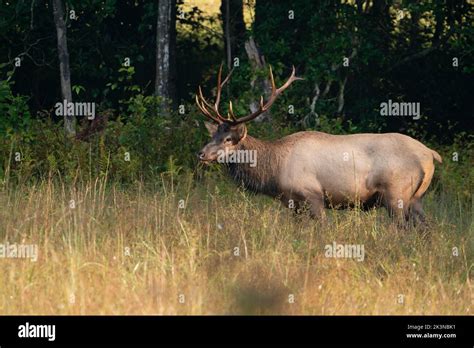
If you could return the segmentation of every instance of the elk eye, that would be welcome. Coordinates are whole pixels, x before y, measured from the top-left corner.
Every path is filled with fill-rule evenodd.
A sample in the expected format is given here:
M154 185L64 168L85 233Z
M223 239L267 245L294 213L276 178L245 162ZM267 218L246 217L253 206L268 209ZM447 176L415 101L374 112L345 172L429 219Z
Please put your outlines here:
M231 139L233 138L229 137L225 139L225 142L230 142L233 140Z

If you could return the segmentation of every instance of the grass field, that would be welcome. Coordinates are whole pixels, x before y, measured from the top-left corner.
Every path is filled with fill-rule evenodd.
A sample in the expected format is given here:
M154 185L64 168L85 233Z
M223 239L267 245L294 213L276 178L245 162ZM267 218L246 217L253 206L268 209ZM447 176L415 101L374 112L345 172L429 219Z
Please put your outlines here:
M126 188L101 180L65 185L58 179L44 180L37 184L7 185L0 191L0 240L10 243L36 244L38 248L37 262L24 258L0 258L0 314L356 314L473 314L472 270L474 262L472 201L459 198L459 193L429 190L424 206L431 223L426 231L400 230L390 221L384 210L365 212L354 210L329 213L329 223L323 226L306 217L296 218L277 201L243 192L231 183L213 177L197 182L185 175L177 179L164 177L159 185L134 184ZM364 260L325 257L325 246L334 242L364 245Z

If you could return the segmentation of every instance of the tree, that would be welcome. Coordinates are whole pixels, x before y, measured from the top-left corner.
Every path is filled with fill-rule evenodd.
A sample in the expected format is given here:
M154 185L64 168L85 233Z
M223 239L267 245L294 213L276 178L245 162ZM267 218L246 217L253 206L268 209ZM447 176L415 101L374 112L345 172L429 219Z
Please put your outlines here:
M225 54L228 68L231 68L232 60L242 52L244 45L246 30L243 15L243 0L222 0L220 9L221 13L225 47Z
M156 41L156 68L155 91L155 95L164 99L170 99L174 101L175 97L175 86L176 66L175 61L176 39L176 0L159 0L158 3L157 28Z
M57 35L57 42L58 56L60 68L60 78L62 99L68 102L72 102L71 84L70 73L69 56L67 44L67 28L64 19L65 13L62 0L53 0L53 9L54 19ZM64 121L65 130L68 135L71 136L75 135L75 120L74 116L66 115Z

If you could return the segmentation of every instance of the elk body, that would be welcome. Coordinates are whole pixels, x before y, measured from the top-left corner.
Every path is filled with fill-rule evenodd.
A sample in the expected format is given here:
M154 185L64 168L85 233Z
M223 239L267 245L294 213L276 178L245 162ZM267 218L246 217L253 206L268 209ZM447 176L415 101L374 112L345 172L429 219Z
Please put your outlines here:
M260 140L248 135L245 124L267 110L275 100L293 81L298 80L294 68L290 77L282 87L276 89L271 70L272 93L266 104L261 97L259 110L247 116L237 119L234 114L230 103L228 117L223 117L219 111L221 88L228 80L231 74L221 83L222 66L219 72L216 102L212 105L204 98L200 89L196 101L201 111L215 123L205 123L213 139L203 147L198 156L201 162L207 163L231 157L220 156L224 154L247 153L252 150L256 155L255 163L240 163L234 160L224 162L235 181L250 190L271 196L280 198L285 205L290 206L292 202L297 210L302 203L309 203L311 216L319 218L325 218L324 208L344 208L356 205L367 208L383 205L391 216L397 216L406 220L424 221L422 198L429 186L434 172L434 160L442 162L440 155L413 138L398 133L378 134L333 135L314 131L299 132L271 142Z

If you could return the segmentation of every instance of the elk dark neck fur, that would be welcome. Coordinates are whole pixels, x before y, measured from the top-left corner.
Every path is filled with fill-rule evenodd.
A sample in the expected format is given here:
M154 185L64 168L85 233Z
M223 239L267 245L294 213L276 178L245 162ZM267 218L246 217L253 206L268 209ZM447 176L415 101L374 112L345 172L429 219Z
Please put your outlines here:
M247 189L254 192L263 193L272 196L278 195L277 177L278 167L280 164L280 157L276 151L277 143L264 141L248 136L240 142L236 150L249 150L256 151L256 166L252 167L249 163L231 163L227 164L230 174L237 184L242 185Z

